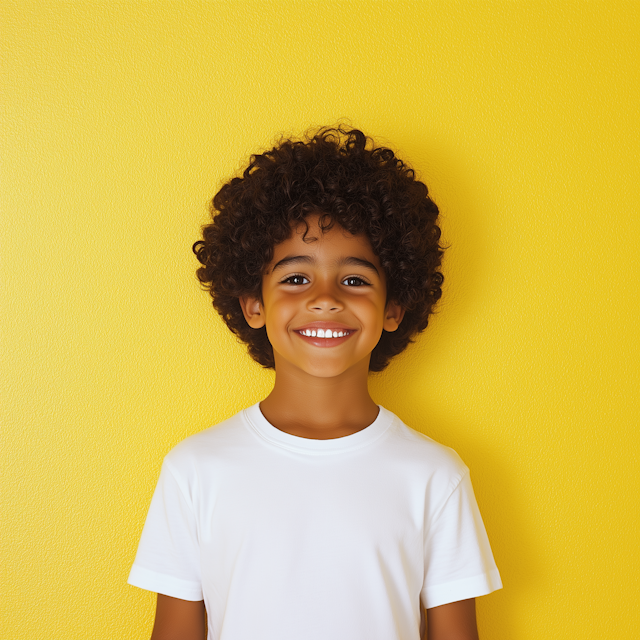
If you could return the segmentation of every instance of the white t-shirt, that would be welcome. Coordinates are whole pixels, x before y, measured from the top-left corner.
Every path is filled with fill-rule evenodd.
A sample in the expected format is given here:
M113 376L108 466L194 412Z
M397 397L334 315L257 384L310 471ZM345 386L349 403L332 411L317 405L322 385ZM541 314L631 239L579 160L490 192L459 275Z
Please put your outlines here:
M211 640L419 640L420 603L427 608L486 594L502 586L471 486L468 470L454 451L407 427L393 414L381 407L377 419L365 429L345 437L323 441L289 435L269 424L256 404L218 425L184 440L166 455L128 582L133 585L176 598L205 601Z

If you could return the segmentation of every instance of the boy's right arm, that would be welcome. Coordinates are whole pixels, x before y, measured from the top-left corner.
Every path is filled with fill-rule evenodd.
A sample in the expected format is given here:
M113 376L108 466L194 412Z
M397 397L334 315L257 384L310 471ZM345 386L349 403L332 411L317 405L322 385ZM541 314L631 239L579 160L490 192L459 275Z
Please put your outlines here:
M189 601L158 594L155 620L151 640L206 640L206 615L203 601Z

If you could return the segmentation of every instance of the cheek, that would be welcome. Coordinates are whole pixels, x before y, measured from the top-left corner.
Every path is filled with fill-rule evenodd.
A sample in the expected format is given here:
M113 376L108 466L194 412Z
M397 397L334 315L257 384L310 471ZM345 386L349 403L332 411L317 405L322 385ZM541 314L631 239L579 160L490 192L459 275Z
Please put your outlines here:
M364 299L359 302L359 314L366 327L377 333L377 332L382 330L384 319L384 305L381 305L378 300L370 299Z
M286 330L288 325L295 313L295 305L292 300L282 297L272 297L269 301L265 300L265 305L267 326L271 326L275 330Z

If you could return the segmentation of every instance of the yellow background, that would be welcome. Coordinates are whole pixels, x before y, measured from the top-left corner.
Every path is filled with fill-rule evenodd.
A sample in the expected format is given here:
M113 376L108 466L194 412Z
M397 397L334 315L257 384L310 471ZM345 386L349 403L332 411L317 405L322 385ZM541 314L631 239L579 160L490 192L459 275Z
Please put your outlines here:
M174 444L265 396L273 377L253 363L218 319L195 279L196 260L191 251L215 190L253 151L270 146L276 136L344 118L394 147L416 167L442 210L446 287L440 310L424 336L371 383L374 398L413 426L457 450L469 466L505 589L477 601L483 639L636 638L640 630L638 573L639 209L640 4L636 2L391 2L15 2L1 0L2 134L3 526L4 638L104 639L149 637L156 596L125 584L163 456Z

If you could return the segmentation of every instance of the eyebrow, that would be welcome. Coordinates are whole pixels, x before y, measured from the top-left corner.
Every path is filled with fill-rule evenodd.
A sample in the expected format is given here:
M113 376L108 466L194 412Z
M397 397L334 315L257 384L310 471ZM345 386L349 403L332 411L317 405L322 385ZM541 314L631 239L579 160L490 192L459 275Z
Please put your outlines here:
M315 265L317 261L312 256L304 255L299 255L297 256L287 256L274 265L272 272L278 270L295 263L301 263ZM337 261L337 266L358 266L374 272L379 275L379 271L374 264L367 260L353 256L348 256Z

